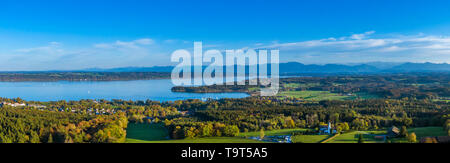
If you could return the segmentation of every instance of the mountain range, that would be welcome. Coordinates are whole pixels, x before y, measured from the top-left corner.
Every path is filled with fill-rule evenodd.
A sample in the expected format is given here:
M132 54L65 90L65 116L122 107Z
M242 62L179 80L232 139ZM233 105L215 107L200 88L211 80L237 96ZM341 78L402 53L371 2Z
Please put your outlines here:
M280 74L291 74L314 73L378 73L391 73L414 72L450 72L450 64L444 63L440 64L434 63L400 63L380 62L376 62L360 64L330 64L320 65L312 64L308 65L296 62L280 63L279 66ZM107 69L94 68L90 69L80 70L86 72L171 72L175 66L156 66L154 67L127 67Z

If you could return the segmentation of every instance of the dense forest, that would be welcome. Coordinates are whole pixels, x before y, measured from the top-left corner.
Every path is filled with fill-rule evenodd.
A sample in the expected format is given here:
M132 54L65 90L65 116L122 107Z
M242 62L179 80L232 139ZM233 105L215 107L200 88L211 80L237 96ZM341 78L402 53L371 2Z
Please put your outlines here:
M7 106L3 106L0 110L0 142L3 143L89 143L119 143L125 141L126 131L125 131L128 121L122 112L122 114L95 116L62 112L56 112L14 108Z

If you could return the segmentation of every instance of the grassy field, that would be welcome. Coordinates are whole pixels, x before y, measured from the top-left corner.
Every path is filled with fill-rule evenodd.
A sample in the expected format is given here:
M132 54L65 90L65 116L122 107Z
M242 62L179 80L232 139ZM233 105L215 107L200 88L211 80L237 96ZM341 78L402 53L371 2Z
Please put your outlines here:
M221 137L205 138L191 139L173 140L169 140L167 131L162 124L139 124L129 123L127 130L127 138L126 142L129 143L262 143L261 141L253 140L244 138L244 136L234 137ZM258 134L259 136L259 131Z
M359 96L360 99L373 99L380 98L380 96L367 93L360 92L358 93L354 93L358 96ZM353 97L356 99L356 96Z
M127 128L127 138L126 142L129 143L140 143L148 141L161 140L166 140L168 139L168 135L167 131L162 124L141 124L129 123L128 127Z
M205 138L189 139L171 140L167 140L151 141L139 142L142 143L263 143L265 142L249 139L248 139L241 137L212 137L210 138Z
M432 100L434 101L438 102L437 101L441 102L445 102L449 103L450 102L450 98L448 97L444 97L446 98L434 99Z
M279 98L290 97L301 98L305 100L313 101L332 100L354 100L358 98L363 99L370 99L379 98L379 96L366 93L356 93L352 95L344 95L336 93L332 93L328 91L283 91L285 92L280 92L278 95Z
M418 128L412 128L408 129L409 134L410 133L414 132L416 134L417 138L425 137L430 136L447 136L447 134L443 129L443 127L422 127Z
M417 141L424 137L435 136L447 136L446 132L443 129L443 127L420 127L418 128L410 128L409 127L408 132L410 135L413 131L415 133L417 137ZM397 143L405 143L409 142L405 139L407 138L396 138L392 139L392 142Z
M353 131L351 132L342 134L338 136L334 139L328 142L329 143L358 143L358 139L360 134L363 134L364 142L367 143L380 143L380 141L375 140L370 134L386 134L386 131ZM382 144L384 142L382 141L381 141Z
M275 136L286 135L290 135L294 132L305 131L308 129L278 129L280 130L276 130L266 131L264 132L266 136ZM254 132L240 133L239 136L244 137L259 136L260 134L260 132L258 131L256 132Z
M331 93L327 91L286 91L278 94L279 97L288 97L301 98L305 100L317 101L326 100L345 100L353 97L351 96L346 96L334 93Z
M380 135L386 134L386 131L382 130L380 131L355 131L347 133L342 134L329 142L330 143L356 143L358 142L359 134L364 134L364 142L367 143L383 143L383 141L379 141L375 140L371 134ZM434 136L446 136L446 134L442 127L422 127L418 128L408 128L408 132L410 133L414 132L415 133L417 137L417 141L419 141L421 137ZM393 142L398 143L405 143L407 142L405 138L394 138L392 139L388 139Z
M261 89L256 87L252 87L247 89L251 92L259 91Z
M328 138L330 136L328 135L297 135L292 137L292 142L295 143L318 143Z
M315 86L319 86L321 84L317 83L304 83L306 84L300 83L287 83L283 85L286 88L307 88Z

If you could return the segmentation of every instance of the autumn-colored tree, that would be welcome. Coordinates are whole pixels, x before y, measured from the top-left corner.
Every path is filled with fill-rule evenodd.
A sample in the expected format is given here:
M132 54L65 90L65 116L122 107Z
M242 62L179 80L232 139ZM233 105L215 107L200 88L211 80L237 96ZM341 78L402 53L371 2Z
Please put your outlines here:
M406 126L402 126L402 127L400 131L400 136L403 137L407 137L408 136L408 132Z
M195 130L195 128L194 127L190 127L190 128L185 130L185 137L189 139L192 139L196 137Z
M424 138L423 144L424 143L438 143L436 139L437 138L431 137L428 137Z
M412 143L414 143L418 140L416 140L416 135L414 132L408 135L408 141Z
M32 131L30 135L30 143L40 143L40 140L39 136L36 132Z
M260 139L264 139L265 135L264 129L263 127L260 131Z
M336 127L336 131L339 135L342 131L342 125L341 127L340 125Z
M53 137L51 133L50 133L48 137L47 143L53 143Z
M225 127L224 131L224 135L227 136L231 137L238 136L239 134L239 128L235 125L229 125Z

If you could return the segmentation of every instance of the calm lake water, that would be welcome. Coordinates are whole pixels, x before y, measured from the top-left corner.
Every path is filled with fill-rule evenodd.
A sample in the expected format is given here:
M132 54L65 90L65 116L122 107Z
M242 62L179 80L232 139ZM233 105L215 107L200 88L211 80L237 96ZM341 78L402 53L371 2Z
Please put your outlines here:
M11 98L19 97L25 100L32 101L40 101L75 100L73 101L84 99L103 99L110 100L114 99L131 100L147 100L162 101L160 102L190 99L200 99L204 100L208 98L218 99L225 98L242 98L250 96L244 93L207 93L203 94L193 93L177 93L170 91L173 86L172 81L168 79L166 80L151 80L129 81L114 81L100 82L96 81L86 82L70 82L66 81L54 82L0 82L0 97Z

